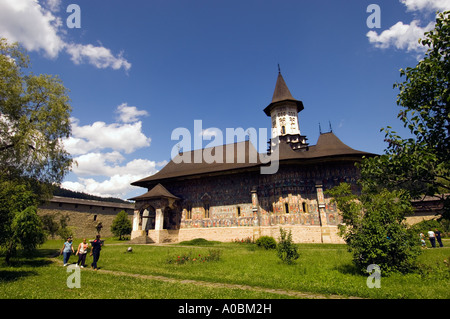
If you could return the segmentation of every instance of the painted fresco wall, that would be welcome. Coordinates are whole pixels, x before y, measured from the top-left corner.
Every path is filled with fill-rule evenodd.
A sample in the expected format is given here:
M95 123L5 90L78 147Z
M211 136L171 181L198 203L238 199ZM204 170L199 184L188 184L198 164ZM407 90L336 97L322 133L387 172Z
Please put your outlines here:
M301 225L316 226L320 225L319 206L318 208L316 185L321 184L324 190L331 188L342 182L351 183L353 191L358 191L356 183L358 177L358 172L353 163L336 164L301 166L290 165L281 167L278 173L273 175L260 175L259 171L237 174L200 178L170 183L163 185L173 194L183 199L181 204L182 214L180 228L200 228L225 227L254 226L256 222L255 218L256 214L253 210L251 191L256 187L259 204L260 226L285 225ZM327 225L337 225L341 221L336 208L329 198L325 198L323 211Z

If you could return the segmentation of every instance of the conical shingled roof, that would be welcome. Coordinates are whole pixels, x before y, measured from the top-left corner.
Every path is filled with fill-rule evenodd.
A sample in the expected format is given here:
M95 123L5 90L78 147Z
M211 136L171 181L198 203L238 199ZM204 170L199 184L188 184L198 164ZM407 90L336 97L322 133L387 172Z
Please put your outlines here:
M279 72L273 95L271 104L268 105L264 110L265 114L269 116L272 109L277 103L285 101L291 101L296 103L297 105L297 112L299 112L304 109L302 101L297 100L293 97L282 76L280 72Z

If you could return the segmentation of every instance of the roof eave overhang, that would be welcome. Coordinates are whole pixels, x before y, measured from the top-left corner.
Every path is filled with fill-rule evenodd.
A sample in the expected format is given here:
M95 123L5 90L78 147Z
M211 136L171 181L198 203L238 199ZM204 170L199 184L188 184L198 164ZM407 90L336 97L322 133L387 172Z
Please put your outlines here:
M273 102L267 106L264 110L265 114L270 117L271 116L270 112L271 114L272 109L276 106L286 102L292 102L296 104L297 108L297 112L299 112L303 110L304 109L303 102L298 100L292 99L288 99L286 100L285 100Z
M148 180L142 180L131 183L132 186L147 187L161 183L190 179L218 176L228 174L235 174L254 171L258 170L262 167L271 164L254 163L256 164L244 167L215 171L199 173L195 173L186 175L166 177L160 179ZM307 158L286 158L278 160L280 164L312 165L321 163L351 161L362 161L362 157L370 157L377 156L376 154L368 153L351 153L347 154L340 154Z

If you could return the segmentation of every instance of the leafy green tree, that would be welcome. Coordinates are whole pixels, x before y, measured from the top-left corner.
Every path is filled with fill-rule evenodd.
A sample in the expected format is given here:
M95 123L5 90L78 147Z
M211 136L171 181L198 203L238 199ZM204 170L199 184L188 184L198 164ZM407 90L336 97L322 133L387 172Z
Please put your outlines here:
M70 119L71 108L67 90L58 77L44 74L35 75L31 72L27 72L29 67L29 58L17 44L8 44L6 38L0 38L0 175L4 178L26 178L44 183L60 183L72 164L72 160L69 154L64 150L61 139L69 137L71 132Z
M276 247L277 252L277 256L285 263L289 264L293 264L299 257L297 246L293 243L291 230L288 232L282 228L280 228L280 236L279 241Z
M113 221L111 227L111 232L117 237L119 237L119 240L122 240L122 236L131 234L132 228L132 224L128 217L128 214L124 211L123 210L118 213L116 217Z
M0 180L0 246L4 247L6 251L6 262L8 263L11 257L15 254L17 246L17 239L16 229L12 226L16 215L23 211L28 207L35 205L38 199L35 193L31 191L29 186L23 183L18 183L15 181L8 181Z
M406 215L412 213L412 208L408 192L395 190L391 192L385 189L375 193L367 192L363 189L362 194L358 196L352 194L350 185L346 183L341 184L325 192L332 197L343 217L343 222L339 227L340 234L347 244L349 250L353 256L353 261L360 272L365 273L367 268L370 264L377 264L385 274L392 272L409 272L415 268L417 257L420 253L417 234L410 233L404 221Z
M66 239L70 236L74 237L73 236L74 233L72 227L68 226L68 222L70 221L70 218L68 214L63 215L61 214L60 214L59 223L59 227L56 233L59 237L65 240Z
M29 252L33 250L38 246L44 243L46 236L42 226L42 222L40 218L37 214L37 208L34 206L30 206L21 212L15 214L12 224L13 235L10 244L15 245L22 247L25 252Z
M401 107L397 117L403 122L404 127L409 129L412 138L403 138L389 127L385 128L385 140L389 143L384 155L363 160L361 167L361 175L365 185L375 191L383 188L394 189L407 189L415 199L425 195L431 195L440 196L444 204L443 218L450 219L450 199L448 195L450 191L450 94L449 86L450 68L450 10L437 15L435 28L425 34L425 38L420 40L421 44L429 47L425 56L414 68L408 68L400 70L401 76L406 78L404 82L394 84L394 88L399 88L397 104Z
M51 185L60 183L72 164L71 156L64 150L61 140L70 135L71 130L69 117L71 109L66 89L58 77L43 74L35 76L29 69L29 58L22 48L17 44L9 44L5 38L0 38L0 194L0 245L6 247L7 253L7 261L13 255L17 246L27 249L34 246L30 241L36 240L35 245L40 243L41 237L31 225L33 222L38 229L42 224L32 214L33 207L37 207L43 198L51 195ZM17 229L18 225L26 226L23 232Z
M46 231L48 235L49 235L53 238L54 238L58 231L60 226L59 225L57 221L55 221L55 215L51 214L46 214L42 216L41 217L44 231Z

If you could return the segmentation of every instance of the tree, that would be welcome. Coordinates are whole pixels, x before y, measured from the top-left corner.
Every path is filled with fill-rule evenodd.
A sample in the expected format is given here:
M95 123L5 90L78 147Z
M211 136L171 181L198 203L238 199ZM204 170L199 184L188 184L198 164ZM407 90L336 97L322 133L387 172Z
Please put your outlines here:
M385 130L385 140L389 143L384 155L364 160L361 165L361 175L365 185L373 190L381 189L385 187L396 190L405 189L409 191L412 197L417 198L428 195L440 196L444 204L443 218L450 219L450 199L448 195L450 191L450 94L449 86L450 68L450 31L449 20L450 10L437 15L435 28L425 34L425 39L419 40L421 44L429 47L425 56L414 68L408 68L400 70L401 77L406 77L405 82L393 84L399 91L397 103L401 108L397 116L409 130L413 137L405 139L401 137L388 126Z
M339 227L340 234L344 239L353 255L353 261L360 272L365 273L368 265L377 264L385 274L393 271L406 272L414 270L417 257L420 253L417 234L410 233L404 221L406 215L412 212L412 208L408 192L402 191L389 191L384 189L376 193L367 192L363 189L362 194L358 196L352 194L350 185L345 182L325 192L332 196L343 217L343 223Z
M46 214L42 216L41 217L44 231L46 231L48 235L50 235L52 238L53 239L57 233L60 227L58 223L58 222L55 221L55 215L51 214Z
M15 181L4 181L0 180L0 246L6 247L6 262L8 263L10 258L14 255L16 251L18 238L14 227L13 222L17 214L34 205L38 201L36 194L30 190L30 187L23 183L18 183Z
M26 250L40 244L41 238L38 228L42 228L42 223L33 216L33 207L37 207L43 198L51 195L51 185L60 183L72 164L72 160L69 154L63 149L62 139L70 136L71 129L69 117L71 109L66 89L58 77L43 74L35 75L29 71L29 58L18 44L9 44L5 38L0 38L0 195L0 245L7 247L7 261L15 251L15 247L20 246ZM22 231L16 227L26 227Z
M61 139L69 137L71 132L70 119L71 106L69 104L68 92L58 77L44 74L38 75L26 72L29 67L29 58L17 44L8 44L6 38L0 38L0 176L7 179L16 178L26 178L44 183L60 183L72 164L72 160L69 154L64 150Z
M289 264L293 264L299 257L297 246L293 243L291 230L288 232L282 228L280 228L280 236L279 241L276 247L277 253L277 255L284 263Z
M30 206L21 212L15 214L12 224L12 239L10 240L10 244L13 248L11 249L15 250L14 246L18 246L22 247L25 252L29 252L33 250L38 246L44 243L46 236L42 226L42 222L37 213L37 208L34 206Z
M111 232L117 237L119 237L119 240L122 240L122 236L131 234L132 229L132 225L130 219L129 221L128 214L124 211L123 210L118 213L116 217L113 221L111 227Z

